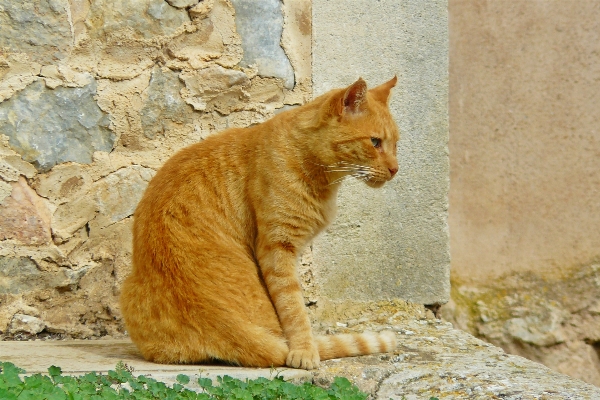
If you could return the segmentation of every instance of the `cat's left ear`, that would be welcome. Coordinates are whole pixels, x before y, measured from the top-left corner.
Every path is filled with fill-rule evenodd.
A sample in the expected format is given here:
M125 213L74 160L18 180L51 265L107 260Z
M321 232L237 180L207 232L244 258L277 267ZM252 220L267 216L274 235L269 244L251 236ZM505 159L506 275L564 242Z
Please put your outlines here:
M394 76L391 80L378 86L374 88L369 90L370 94L372 95L374 99L384 104L387 104L390 97L390 93L392 88L396 86L397 80L397 76Z
M356 82L351 85L345 90L342 100L342 104L341 115L355 114L359 114L364 109L366 105L366 101L367 87L366 82L360 77Z

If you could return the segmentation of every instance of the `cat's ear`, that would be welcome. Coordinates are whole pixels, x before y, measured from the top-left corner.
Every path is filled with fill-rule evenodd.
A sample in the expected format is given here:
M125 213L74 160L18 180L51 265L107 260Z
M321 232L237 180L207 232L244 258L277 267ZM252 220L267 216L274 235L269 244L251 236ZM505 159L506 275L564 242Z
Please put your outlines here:
M394 76L391 80L378 86L374 88L369 90L369 91L374 99L384 104L387 104L390 97L390 93L392 88L396 85L397 81L397 76Z
M366 105L366 101L367 87L366 82L360 77L356 82L351 85L346 89L342 98L341 106L340 115L347 115L358 114L364 109Z

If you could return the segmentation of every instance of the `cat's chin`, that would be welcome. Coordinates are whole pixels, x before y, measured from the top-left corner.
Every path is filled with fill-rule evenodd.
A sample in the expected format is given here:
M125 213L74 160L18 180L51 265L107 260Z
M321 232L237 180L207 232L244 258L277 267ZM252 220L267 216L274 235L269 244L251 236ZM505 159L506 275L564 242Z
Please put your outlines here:
M387 182L385 181L378 181L368 180L364 182L367 183L365 184L372 188L380 188Z

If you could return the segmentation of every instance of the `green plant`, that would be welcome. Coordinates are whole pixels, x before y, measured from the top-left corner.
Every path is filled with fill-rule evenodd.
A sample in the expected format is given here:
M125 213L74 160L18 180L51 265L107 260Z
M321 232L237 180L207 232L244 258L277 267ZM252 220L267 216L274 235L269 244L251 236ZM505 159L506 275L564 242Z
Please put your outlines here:
M237 400L282 400L305 399L328 400L334 399L355 400L363 400L367 398L366 394L361 392L345 378L336 377L330 388L326 389L307 383L296 385L284 381L280 376L272 380L264 378L243 381L226 376L216 378L219 383L215 386L209 378L198 378L198 384L203 390L199 393L188 389L184 386L190 383L190 377L181 374L176 377L177 382L170 387L166 384L141 375L136 377L132 374L132 370L122 363L118 363L114 371L109 371L107 375L92 373L77 377L62 375L61 368L53 366L48 369L48 375L37 374L29 376L21 376L26 372L11 363L0 363L0 399L12 400L96 400L107 399L112 400L133 399L137 400L158 399L172 400L181 399L222 400L228 399Z

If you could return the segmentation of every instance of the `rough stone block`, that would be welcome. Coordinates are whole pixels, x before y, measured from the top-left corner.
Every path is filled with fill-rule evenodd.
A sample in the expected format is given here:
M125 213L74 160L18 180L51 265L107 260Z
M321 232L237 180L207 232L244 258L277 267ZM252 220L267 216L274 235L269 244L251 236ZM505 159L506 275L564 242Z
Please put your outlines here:
M281 44L293 68L295 80L293 92L286 94L286 104L303 104L310 100L310 89L312 85L312 61L311 46L312 26L311 9L312 5L310 1L300 0L283 0L284 28L281 39Z
M208 17L216 32L216 35L223 45L223 54L214 61L219 65L228 68L233 68L239 64L243 56L242 41L236 29L235 14L235 9L229 0L204 0L188 10L196 26L201 26L206 22L199 22ZM189 61L192 68L201 68L207 66L198 63L197 57L192 56Z
M2 164L0 167L0 175L4 179L8 181L17 181L19 176L22 175L29 179L34 177L37 173L37 170L29 163L23 161L20 156L16 155L8 155L3 157ZM4 167L11 172L7 173L8 177L3 174L4 170L3 166Z
M41 332L45 327L45 323L40 319L36 317L24 314L15 314L10 325L9 330L10 333L21 333L36 334Z
M281 85L281 81L273 78L264 78L257 76L252 79L251 86L246 90L252 102L264 104L264 105L273 109L279 109L284 106L283 102L284 98L283 90Z
M598 351L600 347L600 314L598 310L600 295L600 264L594 263L571 270L563 269L560 274L554 275L523 272L504 277L486 284L460 284L453 288L452 300L440 310L444 318L454 323L458 327L498 346L510 353L520 355L541 363L555 370L600 387L600 363Z
M11 97L14 93L23 89L36 80L41 68L40 64L31 60L28 54L22 53L0 53L0 102Z
M83 12L85 7L78 9L77 16L78 20L74 20L74 29L77 33L77 40L83 45L76 49L81 52L81 56L90 52L94 53L93 57L85 57L84 63L94 64L92 68L97 76L117 81L133 79L154 66L157 58L162 58L161 53L162 44L166 44L169 37L182 34L186 29L183 25L191 23L187 10L173 7L163 0L142 0L138 1L104 0L90 2L88 13L84 16Z
M89 192L73 201L62 204L57 208L53 215L52 229L55 240L67 240L76 232L90 222L94 220L94 227L105 227L120 221L132 215L148 183L154 174L154 170L135 165L118 170L93 184ZM76 184L81 177L74 174L76 181L71 177L62 185Z
M241 37L244 54L241 64L243 66L256 65L259 75L269 77L283 78L285 87L291 90L294 86L294 72L287 56L281 47L280 42L283 29L283 21L282 6L280 0L232 0L236 13L235 17L237 30Z
M34 179L33 187L39 195L48 199L54 204L61 204L84 195L91 185L91 178L88 174L84 172L81 166L77 164L65 164L54 167L48 174L40 174Z
M191 121L193 110L180 96L180 91L184 86L178 78L178 74L169 70L163 71L160 67L155 67L152 72L149 85L145 92L144 103L140 113L141 121L145 136L151 139L155 138L157 134L164 134L164 132L169 130L168 122L173 122L178 124L182 124Z
M96 216L98 209L97 203L93 201L90 195L85 195L70 202L58 206L52 217L52 234L55 241L62 241L67 240L76 232L83 227Z
M225 48L219 27L214 24L211 18L205 18L195 23L196 31L182 35L175 39L169 44L168 49L169 54L177 59L187 61L193 69L198 69L207 67L211 61L219 59L223 55Z
M109 124L108 115L102 112L94 100L96 89L96 82L92 79L89 84L80 88L68 88L60 87L53 90L48 89L42 81L35 82L22 91L0 104L0 133L8 136L10 146L22 156L25 161L32 162L40 172L47 171L58 163L72 161L83 163L91 163L93 151L111 151L116 137L108 128Z
M64 57L65 53L72 43L72 36L67 9L68 5L66 1L54 0L24 1L0 0L0 48L4 47L10 51L27 53L37 62L48 63Z
M12 191L12 187L9 183L2 181L0 181L0 204L1 206L4 200L5 199L11 195Z
M92 190L92 195L98 206L99 213L96 218L96 222L102 227L112 224L130 216L134 213L135 209L155 171L151 169L135 165L133 166L121 169L109 175L98 183Z
M189 8L194 6L199 3L200 0L165 0L172 6L178 8Z
M444 303L449 299L449 243L447 223L449 168L447 147L448 137L448 47L447 0L422 1L414 0L399 2L392 0L348 2L341 0L316 0L312 2L313 18L313 88L316 96L332 88L348 85L361 76L372 86L382 83L397 75L398 83L393 92L390 108L400 130L401 138L398 144L399 171L395 179L377 191L356 183L342 188L338 198L339 211L337 219L327 232L315 241L313 248L318 280L325 296L334 299L376 299L399 298L423 304Z
M183 23L191 21L186 10L173 7L163 0L142 0L133 2L117 0L100 0L91 2L91 6L86 20L90 37L95 38L103 37L124 30L133 30L134 36L138 38L149 39L153 37L173 34Z
M27 245L38 245L49 242L51 238L50 233L50 212L41 198L27 184L25 179L22 176L17 182L11 183L12 188L9 196L5 198L0 206L0 240L12 239Z
M199 111L211 111L216 110L223 114L228 114L234 111L243 109L248 97L244 90L250 83L248 76L244 72L233 70L229 70L219 66L214 66L197 71L181 73L180 77L185 82L186 88L182 90L182 95L185 101Z
M34 261L27 257L12 257L0 256L0 294L16 294L25 293L30 291L41 290L48 288L64 287L73 283L62 270L52 272L40 271Z

